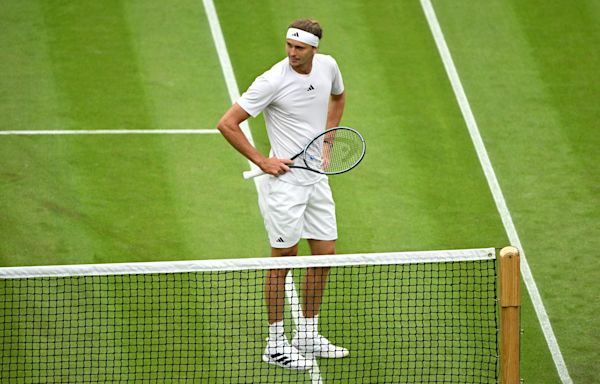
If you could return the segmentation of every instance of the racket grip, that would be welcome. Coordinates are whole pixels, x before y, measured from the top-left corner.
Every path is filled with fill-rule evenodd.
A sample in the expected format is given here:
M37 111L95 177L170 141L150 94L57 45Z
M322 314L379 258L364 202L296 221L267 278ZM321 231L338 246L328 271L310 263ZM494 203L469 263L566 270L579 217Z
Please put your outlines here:
M243 176L245 180L249 179L266 174L266 173L259 169L254 169L256 170L252 170L243 172Z

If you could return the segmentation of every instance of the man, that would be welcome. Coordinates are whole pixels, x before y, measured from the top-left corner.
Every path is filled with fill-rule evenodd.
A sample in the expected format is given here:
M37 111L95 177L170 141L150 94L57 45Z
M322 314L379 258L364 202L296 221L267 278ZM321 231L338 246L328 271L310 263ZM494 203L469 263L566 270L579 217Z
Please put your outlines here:
M231 145L270 176L262 184L259 202L274 257L297 256L300 238L307 238L312 255L334 254L337 231L334 202L326 176L305 170L290 168L292 156L301 151L310 139L327 128L338 126L344 110L345 100L343 80L336 62L332 57L316 53L323 31L315 20L297 20L290 25L286 37L286 57L256 79L250 87L219 121L218 128ZM302 293L303 314L300 318L297 331L290 345L284 334L283 317L285 278L288 270L271 270L267 272L265 284L265 299L268 311L269 335L263 361L290 369L310 369L313 361L305 355L329 358L345 357L349 352L344 348L335 346L318 333L317 324L320 305L328 274L328 268L312 268L307 270ZM251 116L255 117L263 111L273 156L266 157L250 144L238 125Z

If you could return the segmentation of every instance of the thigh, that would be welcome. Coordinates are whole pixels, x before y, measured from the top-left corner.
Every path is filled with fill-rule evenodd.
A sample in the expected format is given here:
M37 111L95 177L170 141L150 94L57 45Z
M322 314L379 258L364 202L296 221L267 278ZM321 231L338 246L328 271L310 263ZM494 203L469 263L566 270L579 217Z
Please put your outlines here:
M270 243L272 248L289 248L295 246L300 240L304 223L304 215L307 201L309 194L307 187L294 185L280 181L276 178L272 178L262 199L261 208Z
M337 239L337 228L335 206L332 193L327 180L325 179L318 183L314 184L308 201L304 215L304 224L302 237L307 239L333 241Z

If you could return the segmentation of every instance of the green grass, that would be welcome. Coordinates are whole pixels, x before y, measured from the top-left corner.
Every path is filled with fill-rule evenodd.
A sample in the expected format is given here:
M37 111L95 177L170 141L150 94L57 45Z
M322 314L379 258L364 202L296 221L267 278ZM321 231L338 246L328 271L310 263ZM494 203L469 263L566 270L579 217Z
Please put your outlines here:
M569 369L575 383L593 383L600 374L596 361L600 343L598 313L600 222L599 91L599 7L596 1L437 1L433 3ZM340 236L338 250L343 253L504 246L508 241L418 1L332 2L305 1L289 5L273 0L253 3L238 0L215 2L240 90L284 55L283 32L291 20L305 15L319 19L326 29L320 50L337 58L347 87L347 105L343 123L358 128L368 140L367 158L352 174L330 179L337 202ZM269 255L253 184L240 179L248 164L218 136L130 136L40 137L0 136L0 262L1 266L248 257ZM8 0L0 4L0 69L0 130L212 128L230 103L201 2L184 0L168 6L157 2L74 3ZM523 296L523 377L527 383L559 383L551 357L528 298ZM257 146L266 153L268 147L262 117L250 121Z
M0 190L4 198L4 218L0 224L3 233L12 233L0 243L3 263L17 265L162 260L260 255L264 248L263 232L243 229L260 227L262 222L254 207L255 201L253 184L239 182L239 175L231 172L224 175L225 169L239 169L244 163L229 155L221 137L197 136L116 136L94 137L63 137L9 137L0 141L0 157L6 168ZM231 229L231 220L225 213L233 209L237 211L236 230ZM220 163L216 168L207 163L206 158ZM227 179L231 188L222 188ZM218 179L222 182L208 182Z
M599 54L593 47L599 44L600 30L594 21L600 11L597 3L584 1L573 4L565 2L512 2L495 1L484 7L466 3L454 4L439 2L438 10L452 51L487 145L539 288L573 379L578 383L593 383L600 373L591 356L599 352L600 337L595 330L599 324L596 301L600 267L598 259L593 256L600 245L600 168L597 148L600 143L600 132L597 128L600 112L594 105L600 91L598 72ZM539 363L540 348L528 338L535 332L535 317L527 310L523 313L526 329L523 347L525 371ZM540 380L544 371L535 376L539 382L552 382L550 377Z

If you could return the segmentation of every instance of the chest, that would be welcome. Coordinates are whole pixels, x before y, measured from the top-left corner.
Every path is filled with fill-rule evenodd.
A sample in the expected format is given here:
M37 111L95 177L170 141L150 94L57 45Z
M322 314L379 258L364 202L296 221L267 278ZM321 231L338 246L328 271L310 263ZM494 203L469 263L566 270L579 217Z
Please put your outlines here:
M273 106L280 109L290 110L301 109L319 109L326 108L328 103L332 88L332 79L322 73L312 73L311 75L305 76L297 76L291 75L286 79L277 96L273 101Z

